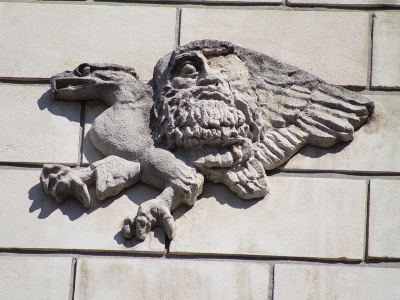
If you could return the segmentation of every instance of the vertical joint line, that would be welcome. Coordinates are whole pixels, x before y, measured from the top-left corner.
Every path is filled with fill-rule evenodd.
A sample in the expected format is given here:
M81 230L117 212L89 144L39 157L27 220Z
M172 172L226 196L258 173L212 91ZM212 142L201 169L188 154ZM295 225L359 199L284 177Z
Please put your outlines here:
M170 247L171 241L168 237L166 233L165 234L165 256L168 256L170 251Z
M368 56L367 75L367 79L366 88L369 90L371 88L372 82L372 70L373 48L373 39L375 15L374 13L370 13L369 16L369 28L368 33L369 31L368 42Z
M181 8L177 8L176 11L176 18L175 35L175 48L179 46L180 46L180 42L181 26L181 22L182 10Z
M75 287L76 279L76 275L77 259L75 258L72 259L71 269L71 273L70 282L71 282L70 287L69 300L74 300Z
M365 242L364 261L367 262L368 260L368 256L369 238L369 225L370 207L370 202L371 186L371 182L372 181L368 180L367 189L366 209L366 213L365 230Z
M269 272L269 295L268 300L273 300L274 298L274 271L275 267L276 266L272 265Z
M85 123L86 105L86 101L81 101L81 105L80 124L80 130L79 143L78 158L78 162L79 166L82 166L83 158L83 147L85 131Z

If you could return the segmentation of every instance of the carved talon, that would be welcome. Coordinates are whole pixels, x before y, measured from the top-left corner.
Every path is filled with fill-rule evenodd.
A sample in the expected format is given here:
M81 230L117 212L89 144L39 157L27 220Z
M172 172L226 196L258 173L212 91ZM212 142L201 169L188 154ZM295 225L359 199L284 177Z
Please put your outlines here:
M163 228L167 235L169 239L173 239L176 233L174 219L169 209L165 207L162 201L158 201L157 199L153 199L145 202L140 205L137 215L134 222L133 222L128 218L125 219L124 234L127 239L133 236L132 230L135 226L136 236L139 240L144 240L152 228L159 225Z
M133 237L133 233L134 225L135 224L134 219L130 217L126 217L124 220L124 224L123 233L125 237L125 238L130 239Z
M62 203L67 197L71 196L75 198L82 203L85 208L88 208L90 204L90 198L87 186L84 180L87 176L87 171L81 170L75 170L66 166L58 165L44 164L40 179L46 193L50 195L55 198L58 203Z

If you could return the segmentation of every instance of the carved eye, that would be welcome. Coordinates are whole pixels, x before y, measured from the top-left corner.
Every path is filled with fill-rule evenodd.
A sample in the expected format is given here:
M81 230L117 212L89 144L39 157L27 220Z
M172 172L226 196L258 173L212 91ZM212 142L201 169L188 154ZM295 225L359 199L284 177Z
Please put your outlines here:
M187 62L180 68L179 72L180 76L184 77L195 78L198 74L196 67L191 63L193 62Z
M184 65L181 69L181 73L184 74L189 74L196 73L197 70L196 70L195 66L194 66L191 64L188 63Z
M90 75L90 68L91 67L88 66L84 67L84 68L82 72L83 75L86 76Z

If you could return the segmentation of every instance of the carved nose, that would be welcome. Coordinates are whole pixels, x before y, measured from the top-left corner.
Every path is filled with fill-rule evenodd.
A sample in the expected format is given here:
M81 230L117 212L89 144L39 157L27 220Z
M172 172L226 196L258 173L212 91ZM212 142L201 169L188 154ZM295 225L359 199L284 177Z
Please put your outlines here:
M221 82L221 80L217 74L211 72L207 72L205 77L201 78L198 83L199 83L200 86L204 86L213 85L218 86Z

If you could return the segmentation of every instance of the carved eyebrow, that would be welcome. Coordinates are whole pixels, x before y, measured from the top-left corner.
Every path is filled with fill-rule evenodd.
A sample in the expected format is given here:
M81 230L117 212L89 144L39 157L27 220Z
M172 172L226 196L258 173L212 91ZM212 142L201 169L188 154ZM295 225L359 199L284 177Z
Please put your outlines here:
M197 53L182 53L184 54L177 55L173 60L171 63L171 73L173 73L177 71L185 62L191 61L195 63L196 68L203 66L204 64L203 60L199 57Z

